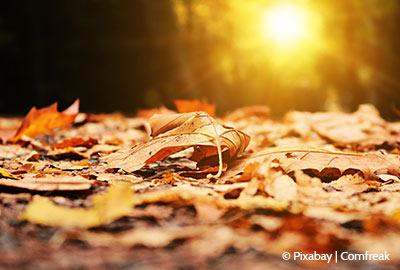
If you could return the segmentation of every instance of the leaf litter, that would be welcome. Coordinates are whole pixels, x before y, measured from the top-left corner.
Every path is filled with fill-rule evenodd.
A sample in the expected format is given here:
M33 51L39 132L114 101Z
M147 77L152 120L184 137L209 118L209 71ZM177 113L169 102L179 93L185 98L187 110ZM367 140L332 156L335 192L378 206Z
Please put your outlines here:
M278 269L287 269L287 265L279 258L282 252L288 250L307 252L333 252L337 250L365 251L374 248L391 250L391 260L388 265L395 267L400 264L400 253L392 241L400 237L399 130L399 122L386 122L372 105L363 105L354 113L326 113L290 112L281 119L273 119L268 108L261 106L240 108L222 118L215 117L215 105L198 101L176 101L177 113L164 107L138 112L139 117L131 118L119 114L101 115L79 113L77 103L62 113L54 105L43 109L32 109L24 120L1 118L0 125L8 135L13 128L15 137L2 141L0 148L0 228L4 236L0 237L1 267L17 267L22 264L35 265L46 262L55 268L61 265L55 258L63 256L63 268L92 268L107 265L117 267L122 262L154 268L161 262L168 269L200 264L212 268L213 263L239 262L244 267L273 266ZM87 256L87 260L76 262L76 256ZM10 248L16 240L20 243L17 248ZM308 262L316 267L322 266L317 262Z

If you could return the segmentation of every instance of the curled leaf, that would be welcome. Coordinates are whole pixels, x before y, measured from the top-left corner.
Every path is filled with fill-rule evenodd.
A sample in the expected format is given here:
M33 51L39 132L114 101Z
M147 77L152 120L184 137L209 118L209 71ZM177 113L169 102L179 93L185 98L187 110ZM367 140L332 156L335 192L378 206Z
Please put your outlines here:
M140 169L146 165L167 157L173 154L194 146L194 152L191 158L198 162L214 157L218 157L219 170L217 176L222 173L223 153L226 161L233 159L244 151L248 144L251 138L239 130L224 126L218 123L206 113L202 112L196 112L194 113L174 114L154 115L149 121L151 126L153 138L145 143L128 149L124 149L105 158L105 160L110 168L120 168L126 171L135 171Z

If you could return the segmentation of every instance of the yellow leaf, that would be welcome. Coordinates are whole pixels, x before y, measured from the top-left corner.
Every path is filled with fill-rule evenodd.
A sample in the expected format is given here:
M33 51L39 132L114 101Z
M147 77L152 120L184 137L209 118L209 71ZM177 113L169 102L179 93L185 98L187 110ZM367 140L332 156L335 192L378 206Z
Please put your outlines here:
M0 178L8 178L18 180L19 178L11 173L1 168L0 169Z
M30 222L49 226L64 227L68 227L89 228L107 224L127 214L131 211L134 204L134 199L133 192L129 184L123 183L119 183L111 186L105 193L96 195L93 198L93 207L88 209L80 208L69 208L57 205L45 197L35 196L33 200L27 207L20 217L22 220L26 220Z

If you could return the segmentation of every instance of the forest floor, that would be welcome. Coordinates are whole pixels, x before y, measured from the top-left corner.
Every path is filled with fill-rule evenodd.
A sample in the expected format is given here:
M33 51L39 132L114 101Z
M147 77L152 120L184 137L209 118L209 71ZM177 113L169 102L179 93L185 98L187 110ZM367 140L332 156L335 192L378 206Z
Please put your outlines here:
M400 122L388 122L381 118L378 111L371 105L363 105L354 113L330 112L313 113L291 111L280 119L271 118L268 108L259 106L241 108L222 117L213 117L214 109L201 103L177 104L179 114L164 108L139 112L138 117L128 117L118 114L99 115L79 113L77 103L60 113L55 106L42 109L32 109L25 118L0 118L0 269L276 269L311 268L348 269L397 269L400 265ZM377 256L350 260L352 255L367 253ZM201 110L209 113L190 112Z

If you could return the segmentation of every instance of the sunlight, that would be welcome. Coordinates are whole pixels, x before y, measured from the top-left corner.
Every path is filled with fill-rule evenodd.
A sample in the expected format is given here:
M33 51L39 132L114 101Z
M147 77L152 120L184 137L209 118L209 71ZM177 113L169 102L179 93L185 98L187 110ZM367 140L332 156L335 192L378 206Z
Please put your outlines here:
M271 40L275 42L281 46L292 46L299 42L309 39L311 36L310 14L307 11L295 6L287 5L280 5L273 8L265 12L262 22L262 28L263 34L266 39Z

